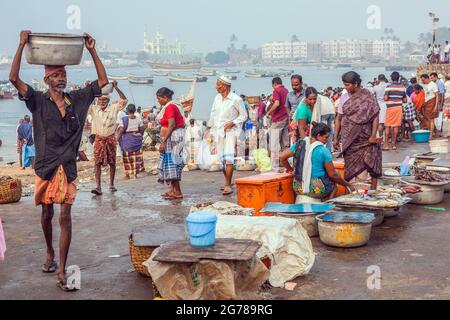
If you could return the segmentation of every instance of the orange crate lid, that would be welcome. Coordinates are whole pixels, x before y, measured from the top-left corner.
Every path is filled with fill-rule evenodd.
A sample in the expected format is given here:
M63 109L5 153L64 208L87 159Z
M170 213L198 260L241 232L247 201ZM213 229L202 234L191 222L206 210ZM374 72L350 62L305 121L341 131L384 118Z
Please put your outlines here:
M264 184L288 179L293 177L292 174L282 173L263 173L263 174L237 179L235 181L236 185L243 184L261 185Z

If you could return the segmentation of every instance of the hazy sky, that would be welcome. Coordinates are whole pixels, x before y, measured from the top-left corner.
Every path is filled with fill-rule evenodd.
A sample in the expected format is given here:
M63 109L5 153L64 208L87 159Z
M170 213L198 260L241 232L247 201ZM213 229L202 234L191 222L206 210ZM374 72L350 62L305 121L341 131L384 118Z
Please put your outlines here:
M450 0L425 1L421 0L341 0L318 0L314 1L298 0L230 0L224 1L204 0L41 0L2 0L0 27L2 38L0 49L0 54L13 54L18 44L18 34L21 29L30 29L35 32L90 33L101 43L106 40L109 46L126 50L136 51L142 48L144 24L152 37L158 25L163 34L170 39L178 38L187 45L188 49L204 52L227 49L231 33L236 34L239 40L237 47L246 44L250 47L257 47L266 42L277 40L289 40L294 33L302 40L319 40L353 38L379 38L383 33L384 28L393 28L397 36L404 40L416 40L419 33L430 31L431 23L427 12L434 11L441 17L440 26L450 26ZM65 24L69 16L66 11L70 5L78 5L81 10L81 30L69 30ZM366 12L370 5L376 5L380 7L381 30L370 30L366 24L369 16Z

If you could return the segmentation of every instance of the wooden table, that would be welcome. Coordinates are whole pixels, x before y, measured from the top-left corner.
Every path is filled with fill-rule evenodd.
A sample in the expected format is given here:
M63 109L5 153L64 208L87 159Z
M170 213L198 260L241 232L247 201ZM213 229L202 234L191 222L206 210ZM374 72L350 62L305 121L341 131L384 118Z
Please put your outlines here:
M251 240L227 239L216 239L216 244L212 247L202 248L192 247L188 241L179 241L167 243L160 246L160 252L152 259L155 261L169 263L196 263L204 259L212 260L239 261L248 261L254 257L261 246L261 243Z

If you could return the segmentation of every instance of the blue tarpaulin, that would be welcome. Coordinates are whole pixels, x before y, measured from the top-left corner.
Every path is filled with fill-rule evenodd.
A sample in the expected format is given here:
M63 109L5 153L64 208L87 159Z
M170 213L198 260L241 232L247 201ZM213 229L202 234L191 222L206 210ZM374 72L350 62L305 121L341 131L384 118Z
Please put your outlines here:
M337 206L330 204L290 204L276 203L272 202L270 203L266 203L266 206L259 212L266 213L264 212L277 213L322 213L326 212L335 208Z

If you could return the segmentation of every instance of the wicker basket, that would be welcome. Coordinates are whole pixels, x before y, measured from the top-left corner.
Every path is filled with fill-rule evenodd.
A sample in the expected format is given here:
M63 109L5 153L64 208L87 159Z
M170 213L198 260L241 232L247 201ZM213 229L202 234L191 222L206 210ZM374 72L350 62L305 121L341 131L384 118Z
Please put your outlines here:
M8 178L0 180L0 204L14 203L20 201L22 193L22 187L21 180L19 179Z
M142 275L148 277L150 277L150 275L147 270L146 270L142 264L144 262L149 259L151 255L156 248L157 247L143 246L138 246L134 245L133 235L130 235L129 240L129 247L131 260L132 264L137 272Z

